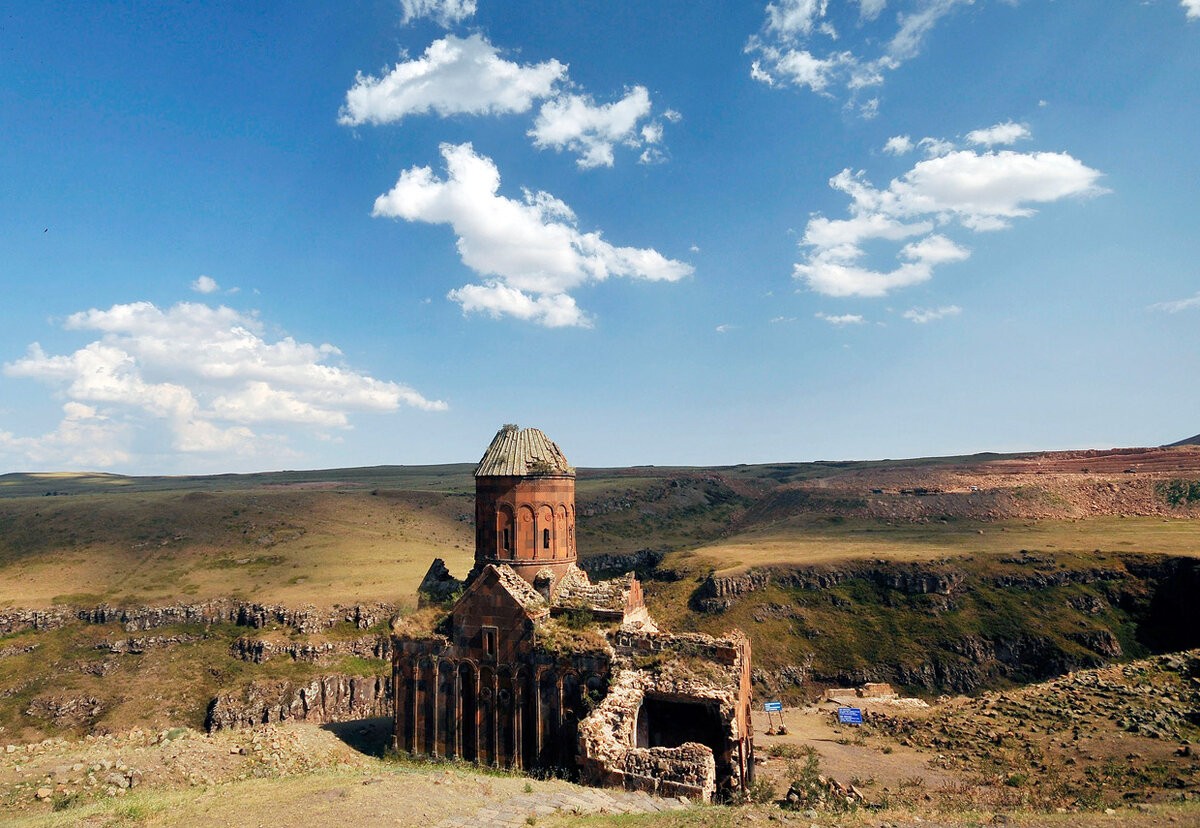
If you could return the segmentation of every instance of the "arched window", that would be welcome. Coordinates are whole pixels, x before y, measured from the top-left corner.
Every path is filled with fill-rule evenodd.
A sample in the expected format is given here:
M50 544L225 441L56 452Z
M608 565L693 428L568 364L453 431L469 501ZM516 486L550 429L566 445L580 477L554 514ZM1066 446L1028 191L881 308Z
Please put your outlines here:
M542 533L543 535L543 549L550 549L551 541L551 531L549 528L545 528Z
M513 558L516 541L516 532L512 513L509 507L502 506L496 511L497 534L496 538L498 542L500 555L509 558Z

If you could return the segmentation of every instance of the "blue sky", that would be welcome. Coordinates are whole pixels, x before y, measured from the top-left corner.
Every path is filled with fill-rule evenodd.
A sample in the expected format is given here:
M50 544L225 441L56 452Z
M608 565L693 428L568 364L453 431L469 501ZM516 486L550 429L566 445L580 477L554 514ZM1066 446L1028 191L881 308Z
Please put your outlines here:
M1102 3L1079 0L776 0L768 2L495 2L491 0L395 0L336 4L29 3L6 11L0 34L0 246L0 471L91 470L168 474L475 460L502 422L543 427L578 465L695 464L915 456L964 452L1158 444L1200 432L1200 0Z

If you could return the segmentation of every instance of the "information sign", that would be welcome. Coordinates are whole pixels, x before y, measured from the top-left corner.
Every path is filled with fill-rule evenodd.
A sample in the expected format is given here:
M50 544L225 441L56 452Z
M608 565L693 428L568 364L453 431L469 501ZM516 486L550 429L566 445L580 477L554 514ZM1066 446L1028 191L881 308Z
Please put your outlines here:
M764 704L764 710L767 712L782 712L782 701L771 701Z
M839 722L843 724L854 724L861 725L863 721L861 708L838 707L838 714Z

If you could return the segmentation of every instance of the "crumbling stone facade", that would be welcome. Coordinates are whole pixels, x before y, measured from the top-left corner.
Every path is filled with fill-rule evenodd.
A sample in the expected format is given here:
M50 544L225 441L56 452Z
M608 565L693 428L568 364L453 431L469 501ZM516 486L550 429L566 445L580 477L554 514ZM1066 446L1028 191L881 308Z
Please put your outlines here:
M753 778L749 639L735 631L720 639L698 634L675 635L659 630L648 612L635 574L595 583L576 565L574 472L557 446L537 430L504 426L496 436L476 470L476 549L474 566L463 583L455 581L437 559L420 588L426 608L413 617L398 619L393 628L394 745L398 750L507 768L556 772L590 783L708 800L742 791ZM452 606L439 612L436 603L457 594Z

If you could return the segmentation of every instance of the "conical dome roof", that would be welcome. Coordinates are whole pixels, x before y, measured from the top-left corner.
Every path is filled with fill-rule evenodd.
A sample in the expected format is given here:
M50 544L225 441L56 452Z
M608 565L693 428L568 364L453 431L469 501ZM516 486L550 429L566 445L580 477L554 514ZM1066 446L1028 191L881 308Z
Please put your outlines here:
M523 476L545 474L574 476L574 472L559 447L537 428L518 429L517 425L506 425L499 430L480 461L474 473L476 477L505 476Z

